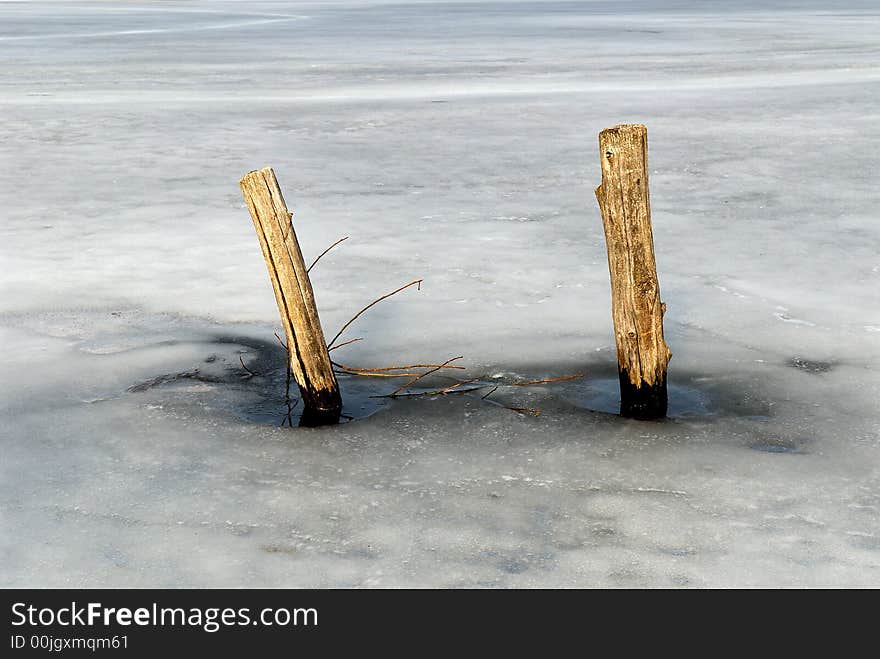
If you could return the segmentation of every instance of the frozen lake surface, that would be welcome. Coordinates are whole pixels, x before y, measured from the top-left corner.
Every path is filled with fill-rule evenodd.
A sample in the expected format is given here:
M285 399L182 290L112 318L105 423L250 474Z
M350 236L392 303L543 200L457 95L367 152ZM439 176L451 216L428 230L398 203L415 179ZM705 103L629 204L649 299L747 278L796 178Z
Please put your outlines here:
M0 586L880 586L880 186L880 14L874 2L662 2L658 1L403 3L337 2L0 2L0 158L0 291L0 333L5 350L0 386ZM364 339L332 353L347 365L374 366L464 356L462 377L503 385L488 401L479 393L398 400L372 398L395 388L380 379L342 378L351 423L324 429L284 429L279 316L238 180L246 171L270 164L279 175L307 260L339 237L351 236L312 271L317 300L328 336L369 301L417 277L425 281L369 311L345 335ZM600 182L597 132L623 122L648 125L655 243L670 348L671 419L640 423L619 418L605 238L592 189ZM520 389L505 384L581 372L586 378ZM504 406L540 409L537 417Z

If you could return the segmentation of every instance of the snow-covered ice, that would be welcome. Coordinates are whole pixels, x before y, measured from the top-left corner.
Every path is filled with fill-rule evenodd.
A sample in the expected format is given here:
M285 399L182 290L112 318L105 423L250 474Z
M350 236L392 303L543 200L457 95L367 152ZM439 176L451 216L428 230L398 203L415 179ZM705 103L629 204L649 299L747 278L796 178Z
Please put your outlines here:
M0 2L0 209L0 334L4 348L0 393L0 585L225 586L880 586L880 187L880 72L876 2L596 2ZM238 181L243 172L272 164L291 207L307 259L341 236L351 236L312 271L318 303L328 335L371 299L419 276L426 281L371 310L345 336L366 339L333 353L346 363L367 366L465 355L466 377L502 383L587 372L585 379L481 394L386 401L386 383L349 377L341 382L353 422L325 429L283 429L278 313ZM622 121L649 126L652 208L670 362L671 419L639 423L615 417L616 378L604 236L592 190L599 182L597 131ZM541 416L519 415L500 404L541 409Z

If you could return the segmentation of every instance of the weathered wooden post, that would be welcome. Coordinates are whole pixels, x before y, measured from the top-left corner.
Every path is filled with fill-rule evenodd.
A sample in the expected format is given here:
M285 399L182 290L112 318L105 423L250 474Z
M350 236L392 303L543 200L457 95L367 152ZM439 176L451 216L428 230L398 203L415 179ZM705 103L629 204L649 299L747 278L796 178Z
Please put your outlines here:
M667 365L671 355L663 336L663 317L666 305L661 302L656 269L650 212L647 158L647 130L644 125L617 125L604 130L599 135L602 182L596 192L604 226L611 282L613 313L621 394L620 415L640 419L663 418L667 411Z
M304 407L300 425L319 425L337 423L341 413L342 404L337 380L333 371L318 314L311 284L291 220L292 216L286 205L273 170L269 167L247 173L240 181L242 192L252 217L275 294L287 339L289 366L299 387Z

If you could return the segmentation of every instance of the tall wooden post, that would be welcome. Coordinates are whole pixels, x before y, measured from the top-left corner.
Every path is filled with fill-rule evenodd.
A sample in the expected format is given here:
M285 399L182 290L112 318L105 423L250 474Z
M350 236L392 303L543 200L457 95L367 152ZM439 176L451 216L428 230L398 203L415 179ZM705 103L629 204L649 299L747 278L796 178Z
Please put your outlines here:
M301 425L319 425L338 422L341 413L342 403L338 385L330 360L307 271L291 220L292 216L286 205L273 170L269 167L246 174L239 183L253 220L273 287L287 338L289 366L299 387L304 406Z
M621 415L640 419L663 418L667 410L667 364L671 356L663 336L663 317L666 307L661 301L655 261L650 211L647 158L647 130L644 125L617 125L604 130L599 135L602 182L596 192L604 226L611 282L613 315L621 392Z

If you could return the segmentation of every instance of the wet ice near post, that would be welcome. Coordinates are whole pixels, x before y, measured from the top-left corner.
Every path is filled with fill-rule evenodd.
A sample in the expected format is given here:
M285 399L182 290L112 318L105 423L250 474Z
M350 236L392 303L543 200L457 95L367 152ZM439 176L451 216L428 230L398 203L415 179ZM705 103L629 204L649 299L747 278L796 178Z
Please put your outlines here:
M0 378L0 585L263 586L631 586L880 585L880 424L878 420L880 313L876 170L880 133L872 113L880 95L872 3L738 5L643 3L285 3L0 3L0 52L9 64L0 85L3 225L0 323L6 365ZM270 162L283 182L307 261L344 234L352 238L325 257L310 275L326 334L376 296L418 276L425 284L370 310L350 332L365 339L331 353L358 367L420 362L464 354L465 378L503 384L587 372L583 379L516 389L394 400L370 398L385 385L355 376L339 380L353 422L323 429L281 428L279 317L237 181L241 173ZM649 125L652 221L670 348L669 419L655 423L621 419L604 237L592 190L600 182L594 143L599 130L623 121ZM504 405L542 410L538 416L513 412Z

